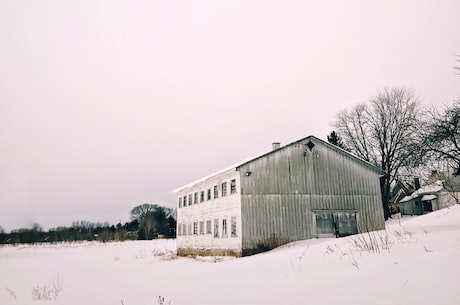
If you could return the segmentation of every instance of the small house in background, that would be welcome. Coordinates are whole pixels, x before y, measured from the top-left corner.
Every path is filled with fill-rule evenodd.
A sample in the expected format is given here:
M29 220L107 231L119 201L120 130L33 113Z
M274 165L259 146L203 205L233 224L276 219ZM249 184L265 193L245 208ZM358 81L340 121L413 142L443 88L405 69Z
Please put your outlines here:
M392 213L398 213L399 211L398 204L400 200L409 195L413 193L416 189L420 188L420 183L419 178L415 178L417 179L414 179L414 184L412 184L407 181L405 181L401 179L397 179L396 182L392 188L390 194L390 208Z
M460 176L451 176L443 181L439 180L432 182L421 187L409 195L401 199L398 204L400 213L403 215L420 215L429 212L445 208L459 202L460 198Z
M258 157L239 163L172 191L177 195L177 247L178 255L232 255L237 256L248 255L270 249L288 242L312 238L345 236L364 231L384 229L384 223L380 179L384 172L367 162L341 149L315 137L311 136L281 147L279 143L274 143L271 151Z

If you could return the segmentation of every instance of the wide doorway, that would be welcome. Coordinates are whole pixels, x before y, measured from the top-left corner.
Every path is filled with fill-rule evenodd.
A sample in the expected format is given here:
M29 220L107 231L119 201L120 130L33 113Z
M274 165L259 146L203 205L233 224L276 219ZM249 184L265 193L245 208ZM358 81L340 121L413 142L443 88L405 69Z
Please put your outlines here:
M315 211L316 235L317 238L321 238L342 237L359 233L358 232L357 221L357 211Z

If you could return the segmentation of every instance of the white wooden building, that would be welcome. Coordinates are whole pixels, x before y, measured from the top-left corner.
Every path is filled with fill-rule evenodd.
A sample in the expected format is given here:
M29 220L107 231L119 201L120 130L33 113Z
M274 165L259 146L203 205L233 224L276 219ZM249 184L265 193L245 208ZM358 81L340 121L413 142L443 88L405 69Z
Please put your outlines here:
M455 177L450 177L444 181L439 180L429 184L426 184L409 195L401 199L398 204L401 215L418 215L442 209L459 203L460 199L460 176L453 176Z
M265 250L287 242L318 237L345 236L367 230L384 229L384 221L381 194L380 179L384 173L373 165L341 149L315 137L310 136L282 147L275 142L271 151L258 157L237 164L181 187L173 191L177 196L177 246L179 255L247 255Z

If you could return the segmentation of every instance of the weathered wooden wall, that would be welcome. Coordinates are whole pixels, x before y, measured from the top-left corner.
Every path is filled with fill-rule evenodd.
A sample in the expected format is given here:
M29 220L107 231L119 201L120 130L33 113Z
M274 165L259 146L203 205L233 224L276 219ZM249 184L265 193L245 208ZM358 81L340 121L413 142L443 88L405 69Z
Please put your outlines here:
M341 211L346 210L356 212L358 227L369 229L384 229L384 222L379 177L379 173L369 165L318 140L309 138L282 148L272 153L261 157L239 167L240 174L242 209L243 250L251 250L257 244L275 236L282 241L291 241L316 237L315 210ZM311 150L307 145L308 141L312 141L314 146Z

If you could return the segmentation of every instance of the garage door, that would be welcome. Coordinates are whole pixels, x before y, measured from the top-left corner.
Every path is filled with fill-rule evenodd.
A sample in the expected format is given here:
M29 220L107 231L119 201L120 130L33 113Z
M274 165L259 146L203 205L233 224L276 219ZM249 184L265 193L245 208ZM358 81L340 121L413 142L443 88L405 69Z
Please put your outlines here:
M357 224L356 211L323 211L315 213L316 227L317 238L337 237L341 237L356 234L358 233Z

